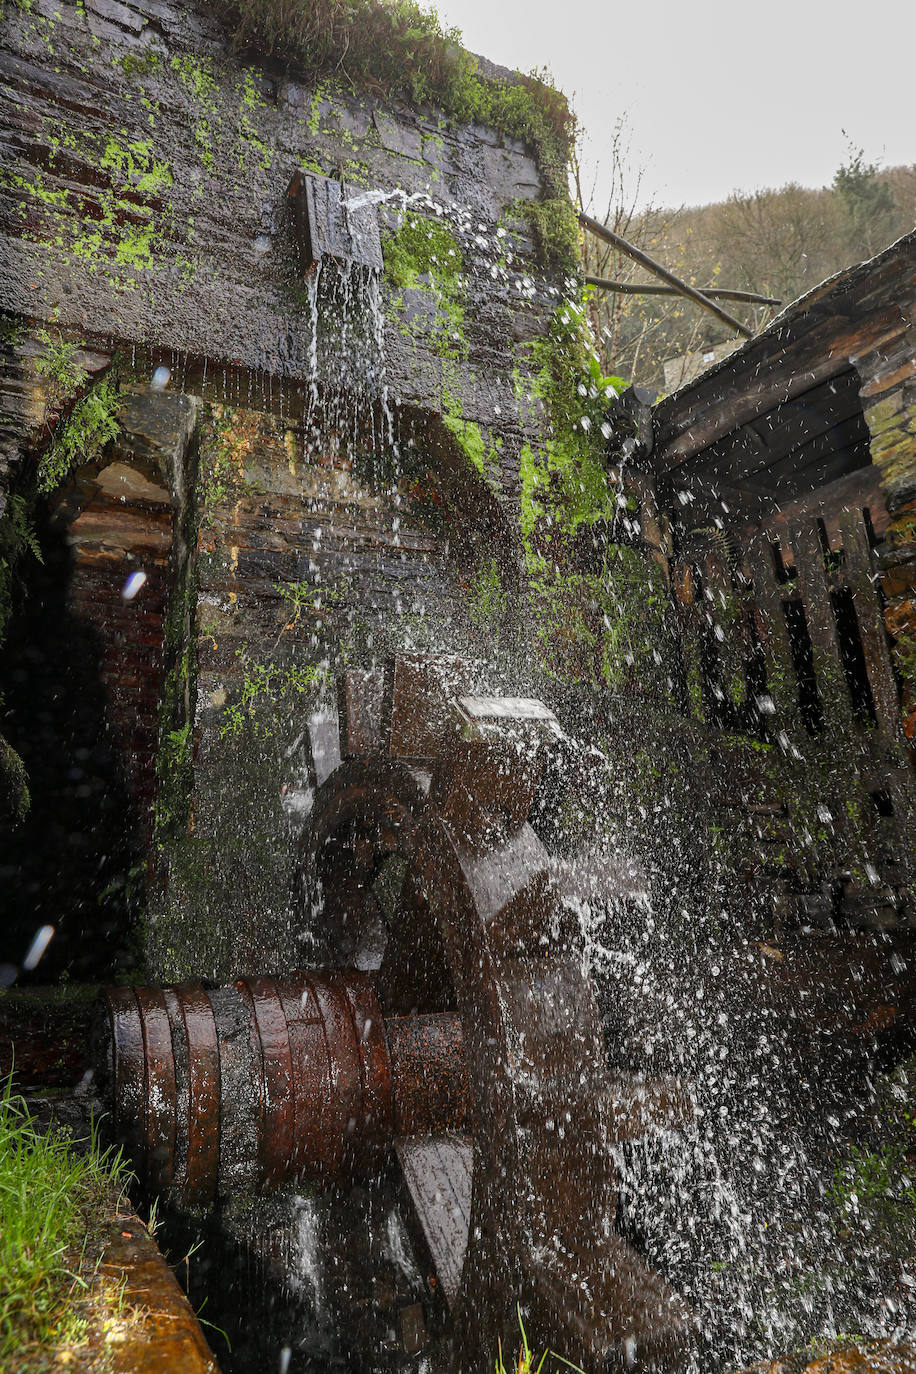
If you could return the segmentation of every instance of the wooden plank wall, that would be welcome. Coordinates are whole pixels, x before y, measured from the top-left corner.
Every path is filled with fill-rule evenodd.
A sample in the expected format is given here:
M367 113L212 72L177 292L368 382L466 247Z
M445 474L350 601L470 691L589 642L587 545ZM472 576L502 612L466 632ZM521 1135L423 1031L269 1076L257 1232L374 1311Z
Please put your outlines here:
M811 890L833 865L833 881L844 885L840 906L854 922L893 928L904 911L911 878L916 794L884 613L873 531L866 508L850 507L833 521L800 517L781 531L756 530L737 548L718 543L702 551L695 548L675 562L673 584L678 605L688 715L736 740L751 737L763 744L756 794L742 802L757 860L772 873L782 872L786 845L795 888L810 889L798 895L798 920L820 918L832 906ZM840 601L850 596L865 675L850 682L850 629L838 613ZM864 879L852 857L858 850L869 855ZM779 848L780 865L768 864Z

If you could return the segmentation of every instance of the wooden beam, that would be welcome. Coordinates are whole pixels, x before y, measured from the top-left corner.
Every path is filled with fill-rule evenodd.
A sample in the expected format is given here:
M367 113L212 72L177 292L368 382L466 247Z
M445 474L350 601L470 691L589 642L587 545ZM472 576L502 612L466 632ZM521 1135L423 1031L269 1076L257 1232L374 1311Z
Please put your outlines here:
M771 541L765 532L757 531L749 544L747 566L752 582L759 639L763 649L768 690L776 709L777 722L790 734L798 731L798 712L797 683L788 629L782 602L782 595L776 577Z
M899 855L908 881L912 881L914 858L914 824L916 820L916 786L902 726L898 689L892 666L883 611L877 588L877 575L861 509L848 508L840 513L839 524L844 548L846 581L851 594L883 749L875 750L878 775L890 794L901 841Z
M875 584L876 576L862 514L859 509L847 509L840 513L839 522L845 556L846 581L852 595L878 726L898 757L898 762L905 762L904 741L901 725L900 700L892 668L884 620Z
M818 518L823 520L833 547L839 542L839 514L845 507L868 508L875 533L878 538L884 537L889 521L877 470L873 465L854 471L787 504L782 504L763 517L759 523L772 542L787 545L787 528L804 518Z
M704 559L705 583L712 595L708 606L713 619L712 630L716 648L718 688L723 692L723 710L732 714L745 706L748 698L748 674L751 658L751 644L743 602L733 584L728 563L721 553L711 548ZM737 682L741 684L741 699L736 699L734 689Z
M703 722L714 718L714 713L706 697L703 666L702 589L695 558L679 560L673 568L673 578L680 650L686 694L686 710L693 719Z
M586 284L616 294L651 295L676 295L683 294L679 289L668 285L656 283L627 283L595 276L585 275ZM763 304L774 307L782 304L781 300L748 291L710 287L702 287L701 292L709 300L724 299Z
M790 538L795 556L798 580L813 656L815 677L824 717L824 727L839 756L843 749L849 750L855 737L855 726L840 646L838 629L827 578L818 522L814 520L805 520L789 528Z
M834 428L774 460L752 469L747 464L728 471L728 478L737 488L781 502L787 500L786 493L794 485L799 493L827 481L826 472L833 471L832 481L848 472L867 465L870 460L867 436L860 434L861 417L851 417L842 421Z
M681 294L692 300L734 330L750 340L755 333L719 307L703 293L688 285L648 255L584 212L579 213L580 224L598 237L609 243L660 278Z
M687 396L667 398L656 410L657 427L653 466L656 471L665 471L705 449L734 430L848 370L850 358L897 337L907 324L898 305L893 305L854 325L842 317L823 320L800 336L792 337L789 324L777 321L772 333L755 337L754 344L725 360L713 374L690 385ZM677 406L676 418L667 418Z
M827 383L732 431L700 454L678 466L677 474L696 473L736 485L760 480L765 486L753 488L767 495L787 463L791 467L805 466L822 452L817 443L829 434L832 448L852 446L858 434L866 443L869 437L856 387L844 385L831 390L833 383Z
M707 520L724 517L727 523L733 524L737 521L756 523L771 514L776 503L768 490L761 493L750 491L733 483L730 474L723 474L691 471L673 474L672 499L668 502L670 519L686 532ZM691 492L695 501L683 506L677 499L679 491Z

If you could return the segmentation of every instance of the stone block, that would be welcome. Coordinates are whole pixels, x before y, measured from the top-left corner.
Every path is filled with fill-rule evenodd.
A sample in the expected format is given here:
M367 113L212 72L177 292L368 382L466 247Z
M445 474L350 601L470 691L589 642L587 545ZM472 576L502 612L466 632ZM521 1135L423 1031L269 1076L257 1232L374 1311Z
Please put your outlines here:
M184 453L197 422L199 404L195 398L181 393L165 393L149 391L139 391L126 394L120 413L123 441L138 458L151 460L157 463L165 476L171 478L174 465Z
M373 122L384 149L388 151L417 161L423 157L423 137L418 129L396 119L391 115L378 109L373 112Z
M140 33L146 24L146 20L134 10L116 0L86 0L86 9L104 19L136 33Z

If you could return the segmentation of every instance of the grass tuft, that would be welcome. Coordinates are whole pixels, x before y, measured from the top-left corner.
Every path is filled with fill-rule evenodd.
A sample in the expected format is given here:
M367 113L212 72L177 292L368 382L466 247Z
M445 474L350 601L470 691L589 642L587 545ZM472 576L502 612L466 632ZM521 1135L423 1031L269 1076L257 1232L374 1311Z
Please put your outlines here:
M515 1360L508 1368L505 1364L501 1341L495 1368L496 1374L541 1374L548 1359L555 1361L576 1374L585 1374L581 1367L572 1363L564 1357L551 1350L545 1350L537 1361L530 1346L521 1313L521 1307L517 1304L517 1313L521 1336L521 1342Z
M6 1360L31 1348L78 1341L86 1324L76 1304L87 1283L76 1271L90 1241L98 1211L110 1201L112 1190L125 1186L128 1170L120 1152L99 1152L94 1129L85 1154L67 1134L57 1129L45 1134L35 1129L23 1100L13 1094L11 1077L6 1080L0 1098L0 1368L6 1368Z

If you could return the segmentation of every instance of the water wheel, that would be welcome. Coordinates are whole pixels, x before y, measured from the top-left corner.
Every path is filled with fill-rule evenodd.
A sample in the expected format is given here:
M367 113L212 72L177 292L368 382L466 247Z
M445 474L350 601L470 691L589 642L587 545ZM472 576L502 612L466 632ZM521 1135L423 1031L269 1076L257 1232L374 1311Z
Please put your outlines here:
M692 1329L682 1302L614 1230L617 1195L611 1146L680 1111L676 1086L609 1075L598 1007L584 961L578 920L565 898L576 867L554 862L528 822L546 758L562 735L553 715L537 700L476 695L472 666L460 660L403 655L378 672L345 672L339 683L339 709L313 717L309 727L317 788L301 850L301 902L320 943L308 953L310 969L206 990L201 984L108 990L110 1075L116 1128L152 1189L197 1207L238 1190L305 1182L342 1187L396 1160L448 1312L454 1370L490 1369L500 1339L508 1349L518 1340L517 1304L526 1312L530 1337L595 1371L610 1360L643 1368L678 1366Z
M325 957L371 971L384 1018L455 1018L460 1024L468 1086L464 1129L395 1135L395 1150L459 1338L461 1367L481 1370L491 1364L498 1338L517 1339L516 1302L525 1305L533 1337L595 1369L609 1356L641 1367L678 1364L687 1343L689 1322L680 1301L615 1232L616 1189L610 1146L643 1128L645 1115L664 1109L665 1086L610 1081L595 994L583 965L578 923L563 900L564 878L528 822L547 753L560 735L554 716L538 701L473 695L473 668L460 660L400 656L382 672L345 672L339 683L339 711L310 723L317 789L300 865L310 900L320 904ZM398 1078L394 1100L416 1093Z

